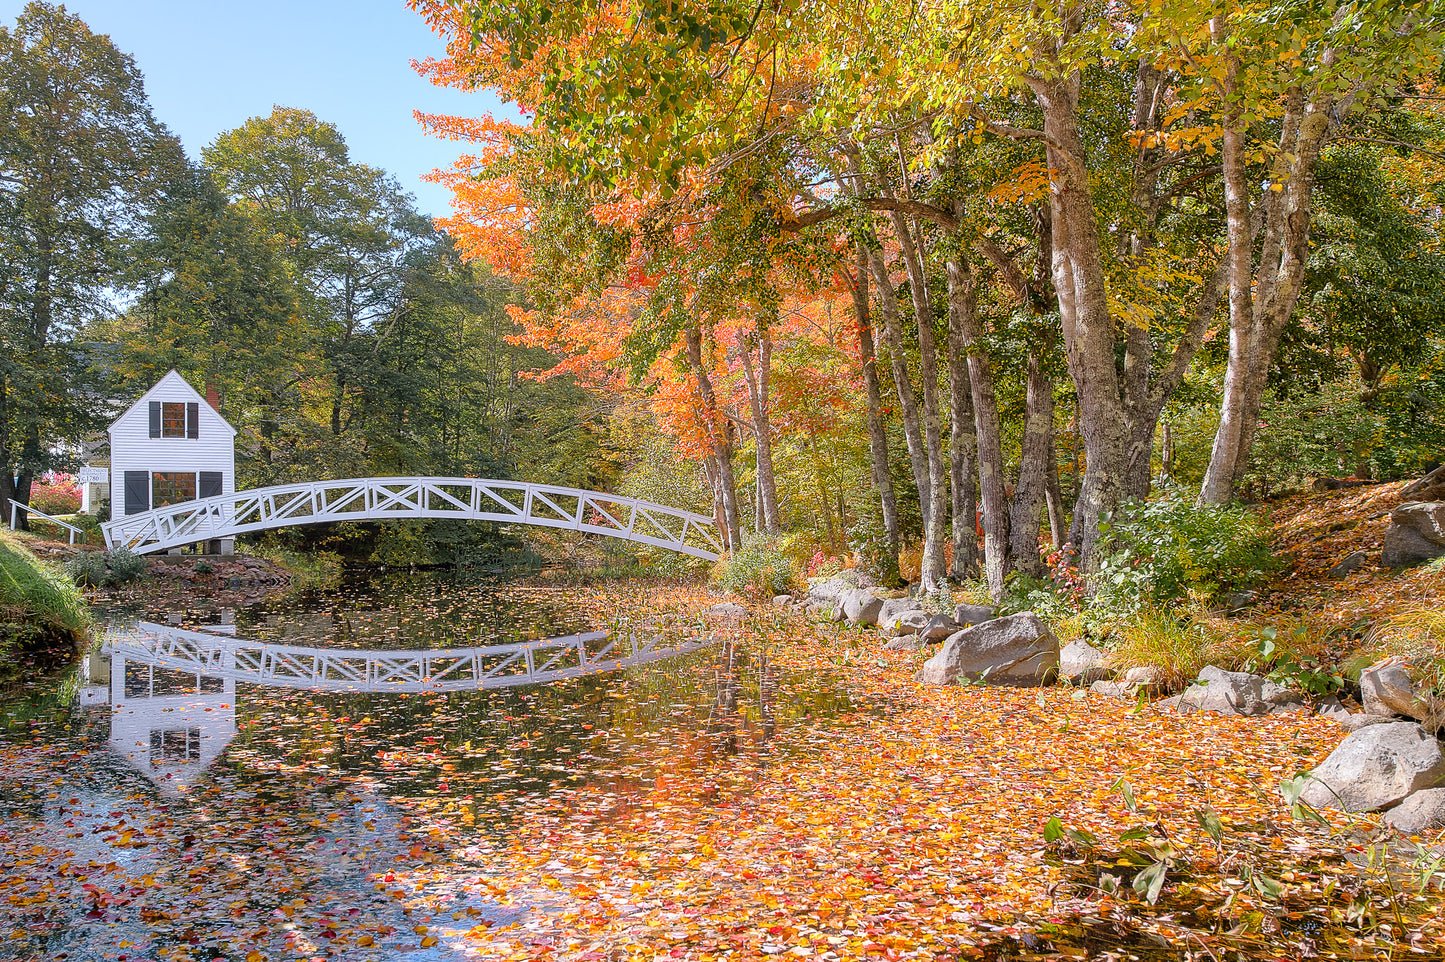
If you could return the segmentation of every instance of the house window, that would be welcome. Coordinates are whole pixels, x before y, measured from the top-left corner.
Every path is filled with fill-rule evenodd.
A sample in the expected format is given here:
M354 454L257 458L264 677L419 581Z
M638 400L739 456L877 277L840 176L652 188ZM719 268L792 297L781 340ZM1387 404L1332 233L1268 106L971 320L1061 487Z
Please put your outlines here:
M185 729L155 730L150 731L150 754L152 762L184 762L200 760L200 730L197 726Z
M162 437L169 438L186 438L186 404L182 402L162 402Z
M152 508L195 500L197 491L197 477L196 473L178 472L155 472L152 477Z

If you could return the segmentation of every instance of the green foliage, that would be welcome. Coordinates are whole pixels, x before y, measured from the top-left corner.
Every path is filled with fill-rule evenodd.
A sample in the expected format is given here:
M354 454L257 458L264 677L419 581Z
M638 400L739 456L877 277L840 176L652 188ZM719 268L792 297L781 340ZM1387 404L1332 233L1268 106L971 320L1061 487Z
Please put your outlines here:
M848 533L849 548L857 555L861 567L883 585L896 585L900 583L899 559L890 546L881 511L871 498L867 509L857 516Z
M999 611L1004 614L1031 611L1050 621L1061 621L1077 614L1076 601L1067 590L1054 580L1032 576L1023 572L1016 571L1010 573L1005 582L1005 593L999 604ZM984 602L988 598L985 591Z
M269 561L285 570L290 578L292 588L323 588L335 584L340 578L343 570L340 556L334 552L318 550L296 551L274 540L267 540L255 544L237 545L238 553L246 553Z
M1099 524L1103 545L1091 580L1096 606L1125 611L1146 602L1165 604L1196 595L1205 601L1258 583L1276 564L1268 549L1265 526L1253 513L1241 507L1198 506L1180 491L1170 490L1152 501L1125 503L1113 517Z
M20 650L45 651L61 647L71 650L79 646L92 625L90 614L78 589L66 578L38 559L22 544L9 534L0 533L0 662L7 660L7 654Z
M75 584L81 587L98 587L106 583L108 574L104 553L99 551L81 551L65 561L64 570Z
M1345 687L1345 679L1341 673L1324 664L1318 657L1307 652L1311 638L1310 628L1299 625L1282 639L1277 629L1270 626L1260 630L1253 655L1245 667L1251 672L1265 672L1271 680L1318 697L1338 692Z
M12 478L20 477L22 491L33 477L65 460L64 444L76 442L102 423L103 407L93 399L106 393L88 350L75 337L92 316L103 312L122 280L129 226L147 203L151 176L182 152L152 117L140 73L133 60L60 6L32 1L12 26L0 27L0 291L0 478L0 505L13 495Z
M1324 380L1312 391L1284 393L1277 390L1268 395L1261 417L1262 424L1249 474L1264 494L1299 485L1319 476L1349 476L1362 470L1366 476L1385 479L1419 476L1437 461L1445 445L1445 352L1425 342L1416 345L1416 361L1382 372L1374 388L1365 384L1355 370Z
M105 559L109 572L107 579L108 584L124 584L144 576L146 572L146 558L123 547L117 547L105 551Z
M714 568L711 581L716 586L750 598L767 598L791 591L800 574L785 546L780 541L760 535L747 535L739 549L719 560Z

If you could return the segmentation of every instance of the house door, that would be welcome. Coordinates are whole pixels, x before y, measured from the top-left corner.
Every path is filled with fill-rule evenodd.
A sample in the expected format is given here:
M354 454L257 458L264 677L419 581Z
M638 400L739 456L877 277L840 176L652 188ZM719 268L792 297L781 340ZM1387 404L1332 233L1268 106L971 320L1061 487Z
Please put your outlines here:
M144 512L150 510L150 473L146 471L124 471L124 514L129 515Z

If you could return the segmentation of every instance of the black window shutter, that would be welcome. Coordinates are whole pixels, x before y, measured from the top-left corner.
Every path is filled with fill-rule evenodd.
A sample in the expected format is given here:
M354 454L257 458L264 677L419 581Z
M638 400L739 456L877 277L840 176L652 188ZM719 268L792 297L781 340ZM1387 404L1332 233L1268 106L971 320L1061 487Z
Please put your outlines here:
M158 439L161 435L161 402L152 400L149 404L149 437Z
M222 480L222 472L201 471L199 475L198 486L198 498L203 499L219 496L223 493Z
M150 477L148 471L124 471L124 492L125 514L130 515L150 510Z
M196 402L188 402L186 410L187 437L190 439L198 439L199 435L199 404Z

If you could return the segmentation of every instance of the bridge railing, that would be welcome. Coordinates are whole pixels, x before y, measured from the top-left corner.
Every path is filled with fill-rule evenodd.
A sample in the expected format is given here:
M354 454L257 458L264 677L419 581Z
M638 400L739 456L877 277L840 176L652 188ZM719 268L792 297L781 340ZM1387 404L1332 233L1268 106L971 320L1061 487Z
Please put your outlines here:
M693 512L631 498L574 488L515 481L438 477L397 477L308 482L266 487L167 506L115 519L104 526L107 544L147 553L196 542L291 525L410 518L451 518L550 527L615 537L714 561L722 551L711 518Z

